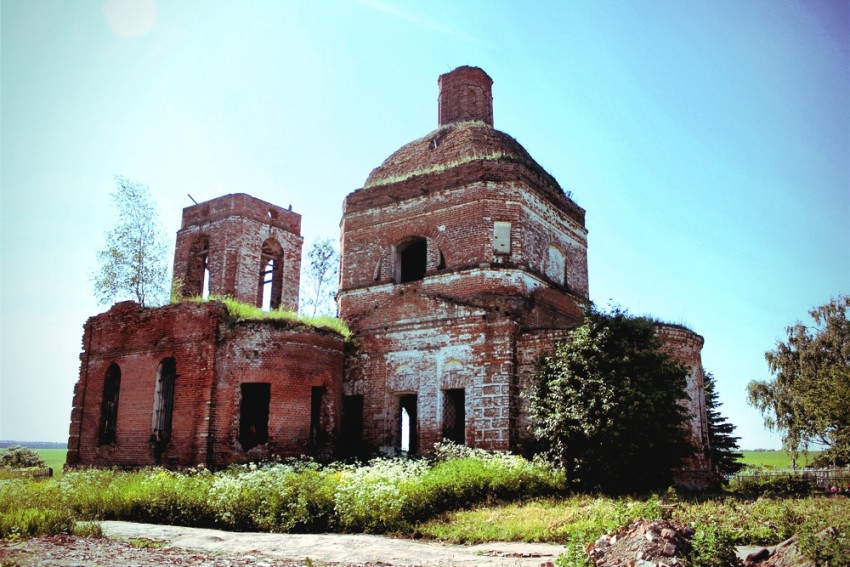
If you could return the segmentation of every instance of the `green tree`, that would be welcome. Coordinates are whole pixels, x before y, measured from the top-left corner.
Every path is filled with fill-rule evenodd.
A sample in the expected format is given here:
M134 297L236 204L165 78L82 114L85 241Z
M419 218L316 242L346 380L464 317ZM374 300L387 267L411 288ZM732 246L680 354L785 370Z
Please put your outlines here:
M570 482L577 488L619 493L669 486L673 469L690 449L685 436L687 414L680 402L686 398L686 369L662 351L655 333L655 323L650 319L630 316L616 307L609 314L592 309L568 341L558 344L553 355L542 358L535 376L536 388L531 398L530 410L533 432L547 455L566 470Z
M721 405L716 388L716 381L712 373L703 370L704 378L704 390L706 405L707 420L711 462L715 473L722 476L734 474L743 468L743 464L738 461L743 456L739 451L738 442L741 438L732 435L737 427L728 421L719 411Z
M304 275L302 313L307 314L306 310L310 308L310 316L324 315L335 316L336 312L335 296L338 285L339 254L331 238L315 239L307 254L307 262L305 266Z
M169 299L170 288L167 281L167 248L154 203L147 186L116 175L116 190L110 195L118 212L118 222L106 235L106 246L97 253L99 267L93 277L95 296L100 304L111 304L118 298L131 298L141 305L161 305Z
M847 312L850 307L850 296L840 295L828 303L808 311L815 324L806 326L800 321L786 329L788 339L777 342L775 349L764 353L769 369L774 376L773 380L751 381L748 386L749 402L763 413L767 427L782 432L784 448L795 456L801 449L806 450L813 444L826 449L820 460L837 464L850 464L850 322L847 318Z

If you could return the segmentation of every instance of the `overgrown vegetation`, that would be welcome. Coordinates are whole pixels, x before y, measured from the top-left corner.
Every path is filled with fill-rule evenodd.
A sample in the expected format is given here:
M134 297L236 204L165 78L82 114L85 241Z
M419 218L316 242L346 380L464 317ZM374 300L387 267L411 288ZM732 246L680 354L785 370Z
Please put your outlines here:
M95 296L99 304L112 304L116 299L129 298L144 306L165 304L168 298L167 265L167 246L154 201L147 186L124 177L115 175L116 191L110 195L118 213L116 225L106 233L105 246L97 253L98 269L92 276Z
M75 520L123 520L232 529L280 532L346 531L383 533L408 531L420 520L458 507L561 493L565 486L564 477L545 463L529 461L518 456L444 447L431 460L379 459L364 465L337 464L324 467L309 461L242 465L214 473L201 468L179 473L158 468L132 472L96 469L67 472L60 480L0 479L0 538L69 531Z
M219 301L225 304L230 318L235 322L241 321L274 320L287 323L294 326L301 325L316 328L325 328L335 331L347 339L351 336L350 330L342 319L328 316L309 317L300 315L296 312L283 309L264 310L254 305L245 303L226 296L210 296L209 300L198 296L187 298L173 298L171 302L190 301L198 302L211 301Z
M612 533L636 518L657 519L661 517L660 496L611 498L597 495L576 494L562 498L547 498L496 506L485 506L449 512L422 523L416 529L417 535L457 543L482 543L488 541L520 541L565 543L568 547L580 552L603 533ZM689 524L696 529L695 544L703 558L702 565L707 557L719 557L732 545L765 545L778 543L796 533L810 538L830 526L837 527L837 533L847 534L850 529L850 507L844 497L810 496L798 498L743 498L732 491L721 495L705 496L680 493L678 506L672 511L672 519ZM850 546L846 540L835 537L820 546L840 546L845 556L850 556ZM564 565L580 564L580 554L573 553L575 561Z
M631 316L617 307L606 313L593 308L586 314L583 324L573 331L569 341L560 343L553 354L542 359L535 376L536 388L531 398L530 411L534 435L541 442L543 453L565 470L572 487L583 490L601 490L607 493L626 493L664 487L670 484L672 470L690 450L685 435L686 411L679 401L686 398L686 369L662 351L655 333L656 322L651 319Z
M453 445L442 445L432 459L378 459L365 464L321 466L309 461L240 465L216 473L200 468L179 472L151 468L134 472L92 469L67 472L61 479L12 478L0 480L0 538L13 539L56 533L99 535L98 521L116 519L225 529L282 532L315 532L336 531L404 534L470 544L493 540L565 543L575 556L559 562L564 565L582 565L579 553L603 533L612 533L637 518L660 519L662 495L615 497L566 493L566 477L547 464L507 454L492 454ZM722 558L732 545L777 543L796 533L800 535L801 546L811 558L845 557L850 555L850 507L845 496L834 497L800 492L750 492L748 486L732 484L724 493L710 496L680 493L671 518L695 527L693 565L714 565L713 558ZM823 535L828 526L836 529Z

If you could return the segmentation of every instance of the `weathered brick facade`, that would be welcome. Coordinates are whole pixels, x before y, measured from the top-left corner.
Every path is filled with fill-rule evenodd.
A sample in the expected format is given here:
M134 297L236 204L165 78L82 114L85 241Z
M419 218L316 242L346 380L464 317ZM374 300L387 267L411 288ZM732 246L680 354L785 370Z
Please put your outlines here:
M122 303L86 323L80 377L76 390L69 445L69 464L127 465L204 463L213 466L270 455L325 454L427 452L443 438L490 450L523 450L529 440L527 397L537 359L578 325L589 302L585 213L515 139L493 128L492 81L480 68L463 67L439 77L438 129L400 148L372 171L363 187L345 197L342 216L339 312L354 334L344 355L342 338L334 333L291 328L278 322L231 322L222 303L186 303L152 310ZM185 208L174 259L174 276L186 295L222 294L258 305L297 309L301 254L300 215L241 193ZM687 483L709 470L700 356L702 337L675 326L659 327L666 348L690 368L688 405L695 454L679 475ZM175 371L164 359L177 365L171 423L163 421L161 400L169 382L160 378ZM264 408L246 416L245 405Z
M244 194L230 194L183 209L182 227L177 234L173 274L185 296L200 296L205 294L229 296L246 303L263 306L264 282L268 282L266 293L266 303L273 308L297 310L298 304L302 244L304 239L300 236L301 215Z
M518 448L524 435L524 409L519 393L522 379L521 364L530 372L530 362L518 359L523 345L541 338L541 329L570 329L578 323L588 302L585 214L513 138L493 128L491 80L481 69L465 67L440 77L439 129L399 149L371 173L364 187L345 198L342 226L340 312L360 341L358 364L349 366L344 385L345 396L363 396L363 438L372 446L391 453L402 449L402 435L411 437L410 446L423 452L458 428L458 399L464 402L462 434L452 434L470 446L503 450ZM415 402L416 423L402 428L402 405Z
M682 401L689 413L688 431L690 442L694 450L684 461L681 467L674 472L674 478L678 484L695 487L703 487L711 484L714 480L710 461L707 416L704 388L704 377L701 359L701 350L704 343L703 337L681 326L664 324L657 324L656 332L661 341L663 350L669 355L678 361L688 369L687 390L688 399Z
M343 340L337 333L303 328L279 321L233 321L222 302L187 302L159 308L142 308L132 301L117 304L109 311L89 319L85 326L80 378L76 386L70 428L67 463L71 465L120 466L130 467L151 465L180 466L199 464L215 466L272 456L325 455L332 453L333 433L338 430L340 403L340 378L343 367ZM170 413L170 431L155 438L160 377L170 358L176 371L172 386L173 399L161 409ZM245 385L267 384L268 397L263 408L244 407ZM106 408L103 402L107 376L114 367L120 369L117 407ZM104 428L111 412L116 417L111 438L104 438ZM265 421L267 431L251 432L250 427L257 424L257 410ZM252 447L242 446L248 440Z

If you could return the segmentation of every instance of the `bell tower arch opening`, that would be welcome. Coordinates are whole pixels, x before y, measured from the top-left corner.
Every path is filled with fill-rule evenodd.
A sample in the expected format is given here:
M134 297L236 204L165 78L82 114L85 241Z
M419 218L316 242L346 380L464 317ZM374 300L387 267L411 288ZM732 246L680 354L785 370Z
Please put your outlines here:
M280 308L281 304L283 285L283 249L275 239L268 239L262 244L258 289L257 306L267 311Z
M205 235L200 235L192 244L190 248L185 279L183 287L183 293L187 296L200 296L207 300L209 296L210 273L209 268L209 238Z

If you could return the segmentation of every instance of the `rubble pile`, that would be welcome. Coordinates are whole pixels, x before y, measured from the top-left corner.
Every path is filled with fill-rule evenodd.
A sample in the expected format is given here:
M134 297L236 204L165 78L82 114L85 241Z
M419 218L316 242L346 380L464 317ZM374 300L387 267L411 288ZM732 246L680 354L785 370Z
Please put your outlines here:
M604 535L588 547L588 553L592 563L598 567L686 567L686 558L691 550L690 538L694 535L694 528L678 522L665 520L650 521L638 520L631 523L614 535Z

